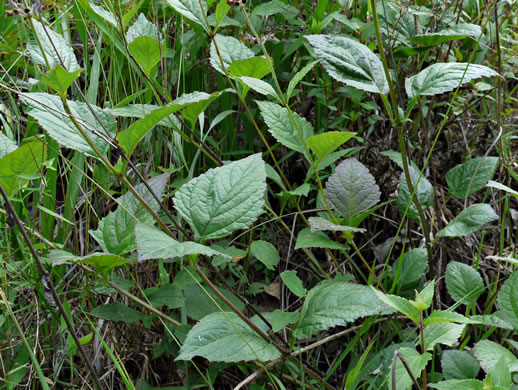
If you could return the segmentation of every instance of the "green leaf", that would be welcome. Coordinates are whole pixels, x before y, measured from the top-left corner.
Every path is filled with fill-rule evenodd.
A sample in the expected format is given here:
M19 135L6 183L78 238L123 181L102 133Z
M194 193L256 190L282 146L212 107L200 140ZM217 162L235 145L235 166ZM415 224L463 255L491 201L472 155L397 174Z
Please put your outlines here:
M224 67L228 70L228 69L233 62L249 59L254 57L252 50L235 38L224 36L217 34L214 39L219 50ZM212 41L210 49L210 60L212 67L222 74L226 74L222 67L215 44ZM198 0L189 0L193 2Z
M92 310L91 314L97 317L106 319L117 322L124 322L128 324L132 324L144 318L145 316L144 314L119 302L114 303L105 305L100 305L96 307Z
M99 16L106 22L117 28L118 26L117 20L114 14L110 11L109 11L102 7L94 4L91 0L90 2L89 0L88 5L93 11L93 12Z
M502 190L511 194L518 198L518 192L500 183L490 180L489 181L486 187L490 187Z
M430 182L423 176L422 176L417 187L416 196L421 205L424 213L433 202L434 198L434 189ZM412 199L405 174L401 172L400 179L400 191L397 200L398 209L402 215L403 215ZM416 206L413 201L408 209L407 216L419 222L419 214ZM409 173L415 191L415 187L420 175L420 171L418 171L409 166Z
M511 323L516 331L518 328L518 272L514 272L505 282L501 288L498 294L498 303L503 313Z
M177 191L174 198L175 207L181 215L189 224L195 233L196 237L201 240L206 240L224 237L239 229L245 228L255 221L263 209L266 186L266 175L264 162L259 154L255 154L244 159L230 163L221 167L211 169L204 174L191 180Z
M490 315L472 315L470 319L480 322L480 323L489 327L498 327L503 329L512 330L513 328L512 324L506 319L501 319L505 316L500 312L502 311L498 311Z
M283 329L288 325L293 324L297 322L299 318L299 312L284 312L277 309L272 313L270 321L272 326L273 332L278 332Z
M476 64L458 63L436 63L427 67L416 75L410 77L405 80L405 88L409 98L426 95L430 96L449 92L477 78L499 76L499 74L486 66Z
M116 255L104 253L94 253L83 257L78 257L72 260L76 262L93 266L95 269L103 275L106 275L108 271L116 267L122 265L130 263L128 260Z
M449 191L452 195L462 199L483 188L493 176L498 163L498 157L478 157L480 158L475 158L463 164L455 166L446 173L446 180L449 187Z
M512 380L511 375L510 368L504 356L502 356L493 367L485 378L484 383L492 386L491 389L506 389L504 390L511 389Z
M263 95L271 96L279 100L279 98L276 92L272 86L268 83L264 81L257 78L243 76L238 78L243 84L257 92Z
M293 122L287 109L275 103L260 101L256 101L262 116L268 127L269 132L273 135L275 139L283 145L291 149L299 152L307 157L307 150L301 137L305 140L314 135L312 126L307 120L295 113L293 114L297 127Z
M350 226L338 225L331 222L321 217L309 217L308 221L311 227L311 232L320 231L337 231L350 232L348 231L362 233L366 232L366 229L360 228L355 228Z
M404 168L401 153L388 150L390 151L384 151L379 154L384 155L388 157L395 163L403 170ZM408 161L409 165L415 170L419 172L420 172L420 170L416 164L412 161Z
M424 324L426 326L430 324L446 322L452 322L464 324L480 324L480 322L475 320L471 318L468 318L458 313L450 311L445 311L435 310L425 319Z
M425 248L415 248L403 254L403 257L398 258L392 267L396 279L396 283L401 287L414 284L420 281L424 276L428 263L427 253Z
M352 39L344 37L329 35L307 35L305 37L309 42L326 70L335 79L347 85L364 91L382 94L386 95L389 91L388 83L386 79L381 60L366 46Z
M326 156L332 153L350 139L354 137L357 133L347 132L330 131L317 135L310 137L306 140L309 147L315 154L320 161Z
M138 222L153 224L155 220L149 212L129 190L124 195L117 199L118 206L116 210L111 212L100 221L98 225L98 229L89 233L97 240L105 252L120 255L130 252L136 249L134 229ZM148 180L148 184L160 200L166 187L169 176L167 173L152 178ZM158 203L142 183L134 187L136 190L155 213L160 207Z
M349 158L341 162L337 167L334 174L330 176L326 184L324 192L329 204L343 216L347 218L358 215L371 208L379 202L381 194L379 188L370 172L364 165L354 158Z
M84 69L79 68L72 72L69 72L64 68L60 65L58 65L43 76L39 83L41 83L56 91L60 96L65 97L68 89L72 83L76 80L79 75Z
M474 24L460 23L453 26L434 33L419 34L409 38L413 42L421 45L422 46L436 46L448 41L464 39L464 38L469 37L477 41L482 34L482 30L480 26Z
M518 363L518 359L513 353L502 346L492 341L487 340L483 340L476 343L473 349L473 353L480 364L480 365L485 372L490 372L497 363L502 356L508 365L510 365Z
M212 362L230 362L251 361L258 360L264 362L276 359L280 357L280 352L272 345L263 339L241 319L234 313L229 313L219 312L210 314L197 323L189 332L185 341L181 348L180 353L176 360L190 360L195 356L201 356ZM251 321L264 332L267 332L268 328L258 317L253 317Z
M292 271L285 271L280 274L281 278L286 287L295 295L299 297L303 297L307 295L307 290L303 286L303 282L297 277L296 271L290 270Z
M158 229L149 225L140 223L135 225L135 238L138 251L138 257L139 261L154 259L181 258L186 255L201 254L208 256L222 256L229 259L231 257L219 251L218 251L204 245L189 241L179 242Z
M484 388L483 382L475 379L463 379L459 380L455 379L444 381L438 383L430 384L429 386L436 389L443 390L483 390Z
M413 375L417 378L421 377L421 372L427 366L428 361L432 359L432 355L427 352L422 355L414 349L410 348L400 348L399 352L405 359ZM399 358L397 358L395 374L396 378L396 390L407 390L412 388L413 382L404 366ZM392 383L392 370L390 370L389 379L389 383Z
M150 37L146 36L141 36L132 41L128 46L130 52L141 67L146 75L151 76L151 72L153 68L157 65L160 60L160 56L161 50L159 41L155 40ZM162 53L166 52L164 45L162 48Z
M294 330L294 334L297 339L303 339L308 338L317 332L325 330L338 325L344 325L357 319L363 317L378 314L390 309L380 301L369 287L336 280L325 280L309 291L309 292L301 310L301 318L296 329Z
M453 261L448 264L445 275L445 281L448 292L456 302L467 304L473 304L484 290L484 285L481 275L472 267L459 262Z
M129 45L138 38L146 36L158 42L159 38L158 29L153 23L149 22L143 13L141 13L136 21L128 29L126 33L126 39Z
M293 196L304 196L304 197L308 196L308 195L311 190L311 185L308 183L304 183L295 189L291 191L288 191L287 193Z
M180 289L170 283L159 287L152 287L145 290L144 293L146 297L154 307L161 308L162 306L166 306L170 309L174 309L179 308L184 306L185 300L182 293Z
M258 79L261 79L265 76L270 73L270 69L267 60L263 57L253 57L240 60L234 61L228 66L228 70L229 74L233 77L246 77Z
M305 228L298 233L295 249L308 248L324 248L344 250L344 246L336 241L330 239L325 233L318 231L312 232L310 228Z
M159 124L163 119L176 112L189 108L189 106L193 106L195 112L190 113L189 118L197 113L196 118L205 107L203 103L211 101L212 97L217 97L220 93L216 93L211 95L204 92L192 92L181 96L166 106L162 107L157 107L149 112L150 107L134 106L128 107L124 107L114 110L117 115L125 116L128 115L140 117L142 118L135 122L128 128L120 132L116 137L120 145L128 155L132 154L136 146L156 124Z
M12 196L29 182L28 177L42 172L42 165L46 158L47 149L44 143L38 140L27 143L11 151L0 158L0 183L8 196ZM7 150L12 149L12 146L7 145Z
M447 350L442 353L441 363L442 371L444 378L448 380L455 379L459 380L466 379L474 379L477 377L480 370L480 366L474 357L468 351L451 350Z
M466 325L464 324L458 324L446 322L440 323L434 323L427 326L424 330L424 344L425 350L429 351L433 349L436 344L441 344L451 346L458 341Z
M167 2L172 8L186 18L197 24L201 25L206 32L210 34L210 27L207 25L205 17L208 11L207 6L205 0L167 0Z
M216 29L217 29L224 18L227 14L231 7L227 4L226 0L220 0L216 8L215 16L216 22Z
M18 148L17 143L2 133L0 133L0 158L12 152Z
M385 294L377 290L372 287L372 289L379 300L380 300L389 306L403 314L413 321L414 323L418 324L420 320L420 311L406 299L395 295Z
M189 275L190 283L183 287L184 291L186 313L188 317L194 320L199 320L212 313L217 312L221 312L226 306L225 302L220 298L207 286L203 284L194 283L191 275ZM220 292L241 311L245 310L245 305L231 292L221 288L218 288ZM176 278L174 283L177 283Z
M466 236L479 230L488 223L493 221L498 220L498 216L492 208L487 204L474 204L465 209L444 228L437 233L435 237L453 237Z
M53 69L58 65L63 65L64 68L70 72L76 71L79 67L73 50L62 36L47 26L43 26L39 21L33 18L32 23L34 27L34 31L44 51L42 52L35 38L30 38L27 44L27 49L34 63L40 65ZM49 63L45 62L45 58Z
M279 253L275 247L271 243L262 240L252 241L251 249L251 253L269 269L271 270L275 270L275 266L279 263L280 259Z
M286 95L286 99L290 98L292 94L294 89L298 84L311 70L315 65L315 64L319 62L318 60L311 62L304 66L301 70L296 73L290 81L288 87Z
M60 145L89 155L98 159L98 157L68 116L62 115L66 112L59 96L42 93L29 93L19 96L24 104L24 111L29 115L36 119L41 127L47 132L50 137L57 141ZM101 137L96 134L101 134L107 137L104 130L99 124L96 118L91 112L87 104L74 101L67 101L73 115L82 126L92 142L103 155L106 155L110 145ZM101 121L110 134L110 137L114 137L116 133L116 122L109 112L93 105L91 105L96 115Z

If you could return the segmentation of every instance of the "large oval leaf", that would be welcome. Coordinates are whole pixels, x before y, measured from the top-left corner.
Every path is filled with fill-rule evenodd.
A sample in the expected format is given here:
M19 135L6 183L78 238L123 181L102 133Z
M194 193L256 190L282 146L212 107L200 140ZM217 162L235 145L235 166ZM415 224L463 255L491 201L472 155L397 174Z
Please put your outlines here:
M458 165L449 170L446 175L446 180L448 184L450 193L459 198L464 198L483 188L493 176L498 163L498 157L479 157L468 161L464 164Z
M453 261L448 264L445 275L446 286L449 293L456 302L467 304L475 303L477 299L484 290L484 284L481 276L474 268L462 263Z
M369 209L379 202L381 193L376 183L374 178L366 167L354 158L350 158L343 161L338 165L334 174L329 177L324 192L327 199L331 206L340 212L345 218L355 216Z
M382 94L387 94L389 89L381 60L366 46L354 40L349 38L330 35L307 35L305 37L310 43L321 62L332 77L345 84L364 91Z
M482 34L482 30L480 26L473 24L461 23L453 26L433 33L419 34L409 38L413 42L417 43L423 46L435 46L453 40L463 39L469 37L477 41Z
M302 308L300 320L294 332L295 337L302 339L310 337L315 333L339 325L344 325L359 318L380 313L391 309L380 301L370 287L336 280L326 280L310 290Z
M436 237L452 237L465 236L475 232L482 228L482 227L488 223L498 219L498 216L492 208L487 204L474 204L465 209L444 228L437 233Z
M212 239L224 237L236 230L247 227L257 218L262 211L266 186L266 176L265 165L259 154L255 154L244 159L210 170L198 177L193 179L179 189L174 198L174 203L176 208L185 220L189 223L198 239Z
M405 88L409 98L424 95L434 95L452 91L460 85L464 85L472 80L477 78L499 76L499 73L483 65L462 63L437 63L428 67L416 75L410 77L405 80Z
M210 54L210 60L212 67L222 74L225 74L221 62L222 62L228 72L231 64L237 61L247 60L255 56L252 50L235 38L219 35L214 36L215 44L211 41ZM219 49L219 56L216 47Z
M498 302L500 306L502 311L513 326L515 330L518 330L518 272L514 272L509 279L505 282L500 291L498 295Z
M196 356L202 356L210 361L229 362L252 361L256 360L263 361L268 361L276 359L280 357L280 352L272 345L259 336L256 332L234 313L229 313L217 312L209 315L203 318L190 330L177 358L177 360L189 360ZM257 316L251 319L263 332L267 332L268 328Z

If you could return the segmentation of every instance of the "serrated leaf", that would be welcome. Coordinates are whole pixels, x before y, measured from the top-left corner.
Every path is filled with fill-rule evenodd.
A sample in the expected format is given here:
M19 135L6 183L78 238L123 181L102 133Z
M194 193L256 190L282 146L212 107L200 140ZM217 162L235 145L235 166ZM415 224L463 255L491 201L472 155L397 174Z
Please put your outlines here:
M83 137L70 118L62 114L66 112L59 96L42 93L28 93L19 96L24 104L24 111L29 115L36 119L41 127L55 140L62 146L84 153L96 158L99 158L94 151ZM106 155L109 148L109 144L97 134L101 134L105 135L105 131L91 112L87 104L74 101L67 101L72 113L88 135L92 142L103 155ZM116 133L116 123L113 117L107 110L103 110L97 106L91 105L96 115L102 122L112 138Z
M93 266L97 271L104 275L109 271L114 268L121 265L128 264L129 262L128 260L116 255L105 253L94 253L89 255L81 257L77 257L72 260L76 262Z
M452 91L458 87L478 78L499 76L499 74L486 66L476 64L458 63L436 63L427 67L416 75L409 77L405 80L405 88L409 98L426 95L429 96L440 94Z
M434 33L419 34L409 38L409 40L422 46L436 46L449 41L462 39L469 37L477 41L482 34L482 30L480 26L474 24L460 23L453 26Z
M97 230L91 232L92 236L96 239L106 252L119 255L133 251L136 247L134 230L138 222L150 224L154 224L154 218L149 212L129 190L124 195L117 199L118 206L116 210L111 212L100 221ZM163 193L170 175L166 173L152 178L148 180L148 184L156 195L161 199ZM146 187L142 183L134 187L135 189L147 203L152 210L157 211L160 206Z
M429 386L436 389L443 390L483 390L484 386L483 382L475 379L463 379L459 380L455 379L444 381L437 383L430 384Z
M311 150L312 150L320 161L326 156L332 153L350 139L354 137L357 133L347 132L330 131L317 135L308 138L306 141Z
M345 249L343 245L335 241L330 239L325 233L318 231L312 232L310 228L305 228L298 233L295 249L308 248L320 248L337 249L341 250Z
M451 350L443 351L441 361L442 371L445 379L449 380L454 379L460 380L465 379L475 379L478 375L480 367L475 358L467 351Z
M400 348L399 352L404 358L415 378L421 377L421 372L427 366L428 361L432 359L432 355L427 352L422 355L414 349L410 348ZM396 378L396 390L406 390L411 389L413 382L403 364L399 358L397 358L395 374ZM392 370L390 370L389 379L389 383L392 383Z
M257 78L243 76L238 78L243 84L257 92L263 95L270 96L274 97L275 99L279 99L278 95L272 86L268 83L264 81Z
M42 165L46 158L47 149L45 145L42 141L36 140L27 143L17 148L13 148L13 146L6 143L7 150L14 149L10 152L0 158L0 183L8 196L12 196L29 182L28 177L42 172Z
M475 232L483 228L486 224L496 220L499 218L493 209L487 204L474 204L465 209L444 228L437 233L435 237L454 237L465 236Z
M307 290L303 287L303 283L297 275L296 271L290 270L292 271L285 271L280 274L281 278L286 287L295 295L299 297L303 297L307 295Z
M425 319L424 324L426 326L430 324L445 322L451 322L463 324L480 324L480 322L464 316L458 313L450 311L445 311L435 310Z
M1 133L0 134L0 158L12 152L18 148L17 143L5 135Z
M409 167L409 173L413 186L416 191L416 196L421 205L424 213L433 202L434 198L434 189L430 182L423 176L421 176L417 189L415 187L421 173L410 166ZM419 214L416 205L412 200L411 193L409 189L405 174L401 172L400 179L400 191L397 200L398 209L402 216L408 207L407 216L419 222Z
M157 65L160 60L160 56L161 52L160 45L159 41L147 36L140 36L133 40L128 46L130 52L141 67L146 75L151 76L151 72L153 68ZM162 53L165 52L165 47L162 47Z
M44 51L42 52L35 38L30 39L27 44L27 49L35 64L42 65L51 69L62 64L67 71L72 72L76 71L79 67L73 50L62 36L47 26L43 26L38 20L32 18L32 23L34 27L34 31Z
M190 225L198 239L205 240L224 237L239 229L245 228L255 221L263 209L266 186L266 175L264 162L259 154L255 154L244 159L233 162L218 168L211 169L204 174L191 180L177 191L174 200L175 207L182 216Z
M140 37L147 36L153 40L158 41L159 36L157 27L153 23L149 22L143 13L141 13L136 21L128 29L126 33L126 39L129 45L135 40Z
M283 145L293 150L295 150L307 156L307 150L301 137L305 140L314 135L312 126L307 120L295 113L293 113L297 126L293 122L287 109L275 103L260 101L256 101L262 116L268 127L269 132L273 135L275 139Z
M389 89L381 60L366 46L352 39L340 36L326 35L308 35L304 37L309 41L317 56L329 74L338 81L350 86L364 91L382 94L387 94Z
M493 176L499 160L497 157L478 157L480 158L475 158L463 164L455 166L446 173L446 180L449 187L449 191L452 195L462 199L483 188Z
M213 362L230 362L251 361L258 360L263 362L273 360L280 357L280 352L272 345L264 340L241 319L234 313L225 313L219 312L210 314L197 323L189 332L185 341L181 348L180 353L176 360L190 360L195 356L201 356ZM268 328L259 318L253 316L252 320L263 332L267 332Z
M510 351L502 346L492 341L487 340L483 340L476 343L473 349L473 353L480 364L480 365L485 372L489 372L494 367L501 357L503 357L508 365L512 365L518 363L518 358Z
M275 266L279 263L280 259L279 253L275 247L270 243L266 241L261 240L257 240L252 242L251 248L251 253L269 269L271 270L275 270Z
M427 326L424 330L424 346L425 350L429 351L433 349L436 344L441 344L451 346L458 341L466 325L464 324L458 324L446 322L439 323L433 323Z
M301 310L301 317L294 334L297 339L303 339L311 337L316 332L328 329L335 326L344 325L357 319L363 317L378 314L390 309L380 301L370 287L350 283L336 280L325 280L309 291L305 301Z
M295 189L291 191L288 191L287 193L293 196L304 196L304 197L308 196L308 195L311 190L311 185L308 183L304 183Z
M475 269L465 264L454 261L448 264L445 275L445 281L448 292L455 301L465 304L473 304L484 290L484 284L481 276Z
M273 310L270 320L272 327L274 333L278 332L283 329L288 325L293 324L297 322L299 318L299 312L284 312L280 310L276 309L274 312Z
M208 11L207 6L205 0L167 0L167 3L176 11L186 18L202 26L204 30L208 33L210 33L210 29L206 22L205 16L206 16Z
M420 311L406 299L398 296L389 294L385 294L377 290L372 287L372 291L374 292L378 299L382 301L382 302L403 314L413 321L414 323L418 324L420 317Z
M270 73L270 69L267 60L263 57L256 57L248 58L232 62L228 67L229 74L233 77L248 77L257 79L261 79L265 76Z
M292 94L294 89L298 84L314 66L314 65L320 61L317 60L312 62L311 62L304 66L301 70L296 73L290 81L288 87L286 95L287 100L288 99L290 98Z
M159 287L152 287L145 290L144 293L146 297L154 307L161 308L162 306L166 306L170 309L174 309L182 307L185 303L185 299L180 289L170 283Z
M66 96L66 93L71 84L75 81L83 69L77 69L73 72L69 72L64 68L60 65L58 65L51 70L41 78L40 83L44 84L57 92L61 96Z
M354 228L354 227L335 224L321 217L310 217L308 220L312 232L321 231L340 231L347 232L349 231L362 233L366 232L366 229L360 228Z
M337 167L334 174L330 176L326 184L324 192L327 199L330 205L346 218L352 217L358 215L371 208L379 202L381 194L379 188L370 172L364 165L354 158L350 158L341 162Z
M136 246L138 250L138 257L139 261L154 259L181 258L186 255L201 254L208 256L222 256L226 258L231 258L228 255L201 244L189 241L179 242L158 229L152 226L146 224L138 223L135 227L135 234Z
M105 305L100 305L96 307L92 310L91 314L97 317L106 319L117 322L124 322L128 324L132 324L144 318L145 316L144 314L119 302L114 303Z
M219 53L224 66L227 70L233 62L249 59L255 57L253 52L245 45L235 38L224 36L217 34L214 39L219 50ZM222 74L226 74L222 67L220 59L214 42L211 42L210 53L210 60L212 67ZM198 0L190 0L194 2Z
M141 119L135 122L128 128L120 132L116 137L120 145L128 155L131 155L135 147L155 125L160 124L163 119L176 112L186 109L191 105L196 106L196 111L191 114L200 114L199 109L204 107L196 105L199 103L209 102L213 96L218 97L219 93L210 95L204 92L192 92L181 96L166 106L162 107L154 106L151 107L139 105L128 106L112 110L116 115L141 117Z
M111 11L109 11L100 6L96 5L90 0L88 4L90 8L94 11L94 13L101 17L103 20L110 24L114 27L118 28L118 24L116 18Z
M513 326L515 330L518 330L518 272L514 272L505 282L501 288L498 294L498 303L500 307L502 312Z
M414 248L404 254L402 258L398 258L392 267L394 275L397 279L396 283L401 287L413 284L421 280L428 266L428 261L426 249L422 248Z

